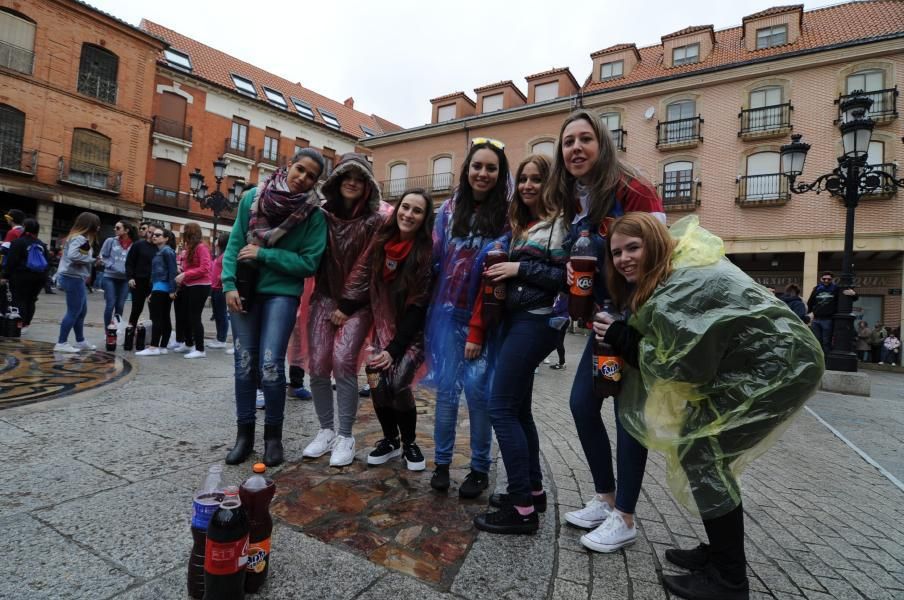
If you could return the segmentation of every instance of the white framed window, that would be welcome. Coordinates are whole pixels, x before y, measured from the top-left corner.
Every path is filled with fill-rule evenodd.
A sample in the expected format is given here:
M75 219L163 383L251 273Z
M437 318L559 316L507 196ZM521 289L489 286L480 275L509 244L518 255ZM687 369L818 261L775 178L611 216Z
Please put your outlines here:
M697 43L687 45L674 48L672 54L672 65L676 66L695 63L699 62L699 56L700 44Z
M534 90L535 98L535 102L539 102L556 99L559 94L559 81L555 81L537 85Z
M780 159L780 153L768 151L752 154L747 158L746 169L746 200L773 200L780 198L781 186L781 181L785 176L781 174Z
M600 79L604 80L616 78L623 76L624 68L624 61L622 60L611 62L603 63L600 68Z
M782 103L783 91L780 86L767 86L751 91L749 97L750 111L747 116L746 128L751 131L766 131L782 127L783 117L783 110Z
M503 94L501 93L496 94L484 97L482 103L482 112L485 113L497 111L503 109Z
M267 87L263 87L264 92L266 97L268 101L284 109L287 109L287 104L284 97L282 93Z
M361 125L360 127L365 137L374 137L376 134L376 132L369 128L365 126Z
M248 128L247 123L233 121L232 124L230 142L230 148L243 152L246 150Z
M294 97L292 97L291 100L298 113L302 116L309 119L314 120L314 115L313 110L310 104Z
M186 54L171 48L164 49L165 58L170 65L183 70L192 71L192 65L190 57Z
M669 143L692 139L697 135L696 120L692 120L695 115L696 109L694 100L682 100L670 104L666 107L665 142Z
M763 49L781 45L787 43L787 25L783 24L764 28L757 29L756 34L756 49Z
M664 165L662 194L664 200L683 201L690 201L692 196L693 174L693 163L686 161L676 161Z
M327 125L336 129L340 129L341 125L337 117L333 114L323 109L318 107L318 111L319 111L324 121Z
M884 154L885 144L881 141L871 141L869 145L867 157L867 165L877 165L885 163Z
M456 113L456 104L450 104L449 105L439 106L437 113L437 122L443 122L455 119Z
M257 93L252 81L246 78L233 74L231 76L235 85L237 90L241 92L252 96L257 97Z
M33 69L34 55L35 23L0 7L0 66L31 75Z
M264 146L262 156L263 159L269 160L274 162L278 161L278 153L280 133L279 132L268 128L265 133L264 142Z
M408 165L404 163L398 163L390 166L390 172L389 193L390 197L396 197L401 195L404 191L407 185L408 171Z
M541 154L545 155L549 157L553 157L555 153L555 142L546 140L534 143L531 147L531 154Z
M451 188L452 184L452 157L445 156L437 158L433 161L432 169L433 181L432 189L436 190L446 190Z
M859 90L866 92L878 91L884 89L884 83L885 75L883 70L864 70L852 74L847 77L846 84L847 95Z
M621 128L620 121L620 113L616 112L608 112L600 114L600 120L606 125L607 129L611 132Z

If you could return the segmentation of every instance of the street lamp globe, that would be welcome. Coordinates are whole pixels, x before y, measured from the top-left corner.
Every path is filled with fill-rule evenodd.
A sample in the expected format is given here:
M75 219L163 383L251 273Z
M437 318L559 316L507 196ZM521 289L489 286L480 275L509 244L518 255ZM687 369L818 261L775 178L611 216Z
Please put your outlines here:
M840 125L844 155L847 158L857 159L867 156L874 126L874 121L867 116L863 108L853 111L851 120L845 122Z
M214 172L215 179L222 180L225 174L225 170L227 163L223 159L223 157L219 157L218 159L213 162Z
M193 172L189 174L190 186L191 191L195 193L199 190L204 181L204 177L201 173L201 169L197 168Z
M782 173L786 176L793 182L802 173L807 154L811 146L809 144L801 142L801 134L792 134L792 143L781 146L781 163Z

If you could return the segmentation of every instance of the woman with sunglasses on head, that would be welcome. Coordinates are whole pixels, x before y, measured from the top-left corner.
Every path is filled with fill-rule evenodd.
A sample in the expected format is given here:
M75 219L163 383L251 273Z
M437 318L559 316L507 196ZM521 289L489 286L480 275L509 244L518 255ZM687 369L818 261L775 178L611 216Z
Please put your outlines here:
M334 169L319 189L323 201L322 208L328 224L328 244L316 276L316 286L311 299L308 325L309 369L311 390L320 428L315 438L304 448L303 457L316 458L330 452L330 466L340 467L352 464L355 453L355 440L352 434L358 407L357 373L360 367L359 354L373 321L369 303L356 295L355 288L367 266L374 237L385 221L379 186L372 173L372 166L365 156L357 153L348 153L341 156ZM336 382L336 404L338 408L338 428L335 419L331 374Z
M744 546L744 521L740 487L737 478L743 467L773 444L817 388L823 373L823 355L817 340L805 324L775 295L756 283L725 258L723 241L699 226L696 217L684 217L669 230L649 214L630 213L611 224L609 250L606 255L606 280L615 305L633 313L627 324L606 313L597 314L593 325L594 335L616 349L626 362L618 416L629 433L648 447L666 454L669 485L679 501L700 513L709 543L690 550L668 549L664 556L673 564L694 571L691 575L665 575L662 581L672 594L692 600L747 600L749 593Z
M58 341L54 347L54 352L75 353L81 350L95 350L96 346L85 341L83 329L87 308L86 281L91 277L91 270L96 261L92 248L100 228L100 219L95 213L83 212L78 215L66 238L62 242L63 248L58 269L58 285L64 290L66 297L66 312L60 325ZM74 329L76 342L74 346L68 343L68 335Z
M638 211L651 213L664 222L665 218L662 203L652 186L621 160L604 124L592 113L582 110L570 114L561 128L549 190L563 206L565 221L571 228L566 246L570 247L584 230L588 232L597 259L592 298L598 306L610 297L602 271L609 225L614 219L626 213ZM603 399L594 392L592 363L593 340L591 335L577 368L570 396L570 407L582 448L590 468L596 493L583 508L565 513L565 520L573 526L593 530L581 537L582 545L597 552L613 552L634 542L636 538L634 514L644 474L647 457L647 450L624 430L618 418L618 397L614 398L617 436L616 452L617 482L613 470L609 438L601 414ZM567 284L572 284L573 272L570 262L567 267Z
M176 282L177 270L175 250L175 235L168 229L152 227L151 240L157 251L152 261L151 268L151 293L148 300L148 307L152 324L151 337L148 346L143 350L136 352L136 356L157 356L168 353L167 346L172 330L170 315L171 306L176 293Z
M140 224L138 238L132 245L126 258L126 270L128 285L131 291L131 308L128 323L131 327L136 327L147 299L151 291L150 285L151 265L153 259L157 252L157 248L152 242L152 234L155 229L150 222L145 221Z
M458 188L438 211L433 233L434 294L428 311L426 337L431 380L436 387L435 446L435 469L430 486L443 493L450 488L450 465L452 461L460 395L464 391L468 403L471 456L470 471L459 489L459 497L476 498L487 488L492 434L487 405L490 390L487 374L488 353L483 322L475 304L481 292L481 266L487 245L504 234L508 226L507 214L510 189L509 168L502 141L485 138L474 138L460 170Z
M203 242L201 228L196 222L188 222L183 227L182 235L184 250L183 270L176 277L176 284L180 286L180 293L185 295L185 315L187 320L186 329L191 331L191 337L194 342L193 347L183 358L189 359L206 358L204 343L204 329L202 317L204 306L211 290L211 282L210 275L211 259L210 250Z
M114 236L106 239L101 247L100 255L104 268L104 276L101 282L105 300L104 319L104 328L113 321L114 315L121 317L123 313L126 299L129 291L126 262L131 247L137 236L134 226L123 221L118 221L114 228Z
M506 292L503 321L499 333L499 346L495 356L489 407L489 413L505 466L508 480L507 493L491 495L490 504L500 510L476 516L474 522L478 529L494 533L522 534L535 532L539 526L538 512L547 509L539 456L539 441L531 410L534 372L542 360L555 348L560 333L550 325L554 305L565 280L565 267L568 257L563 247L566 231L559 206L553 203L553 196L543 194L550 170L550 161L544 155L530 155L521 162L516 172L514 196L509 209L509 218L512 229L507 262L493 264L483 275L492 283L506 283Z
M305 278L316 272L326 243L326 224L313 189L324 168L323 155L310 148L303 148L296 153L288 167L277 170L261 185L246 192L241 200L223 259L221 278L233 329L237 436L235 444L224 461L228 464L238 464L245 461L253 451L256 416L255 400L259 386L265 399L264 446L263 462L268 466L275 466L285 461L282 440L285 400L285 359L289 336L294 328L295 317ZM240 297L237 284L248 285Z

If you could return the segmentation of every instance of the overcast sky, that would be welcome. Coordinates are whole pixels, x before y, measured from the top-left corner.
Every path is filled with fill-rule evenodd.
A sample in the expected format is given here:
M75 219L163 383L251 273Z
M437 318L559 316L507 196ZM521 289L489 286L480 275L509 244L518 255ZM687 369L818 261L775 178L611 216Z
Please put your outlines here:
M527 0L504 2L489 0L332 0L285 2L261 0L238 3L208 0L87 0L91 4L137 26L144 17L339 101L354 96L356 110L381 116L407 128L427 123L431 113L429 99L463 89L473 99L473 88L509 78L526 94L525 76L557 67L568 66L580 84L591 72L590 53L617 43L635 43L640 47L660 43L660 36L694 25L712 24L717 30L740 25L744 16L769 7L791 3L786 0L737 0L730 2L703 0L551 0ZM804 3L807 10L838 3L825 0Z

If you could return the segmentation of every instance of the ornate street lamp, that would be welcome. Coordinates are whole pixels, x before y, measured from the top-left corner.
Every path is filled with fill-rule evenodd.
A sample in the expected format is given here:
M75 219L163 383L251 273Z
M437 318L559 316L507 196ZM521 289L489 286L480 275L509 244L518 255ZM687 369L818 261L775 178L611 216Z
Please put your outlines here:
M209 189L199 168L195 169L189 176L192 195L196 198L202 208L211 210L213 214L213 231L211 243L215 255L217 248L217 231L219 218L223 211L233 209L238 203L244 190L245 182L238 179L227 191L227 196L220 191L221 183L225 176L225 170L227 163L220 156L213 164L216 187L213 193L208 194Z
M904 188L904 179L896 180L892 174L879 167L866 164L874 123L867 114L874 101L858 90L841 105L842 118L839 127L842 135L843 155L837 158L838 166L829 173L821 175L814 182L794 184L796 179L802 174L807 153L811 145L801 142L801 134L792 135L792 142L781 147L781 166L783 174L789 179L791 192L801 194L811 191L828 191L830 195L843 199L846 209L841 289L847 289L853 287L853 245L855 210L862 194ZM827 359L827 369L852 372L857 371L857 358L854 350L855 336L854 331L853 300L851 296L840 293L837 312L833 318L833 336L832 347Z

